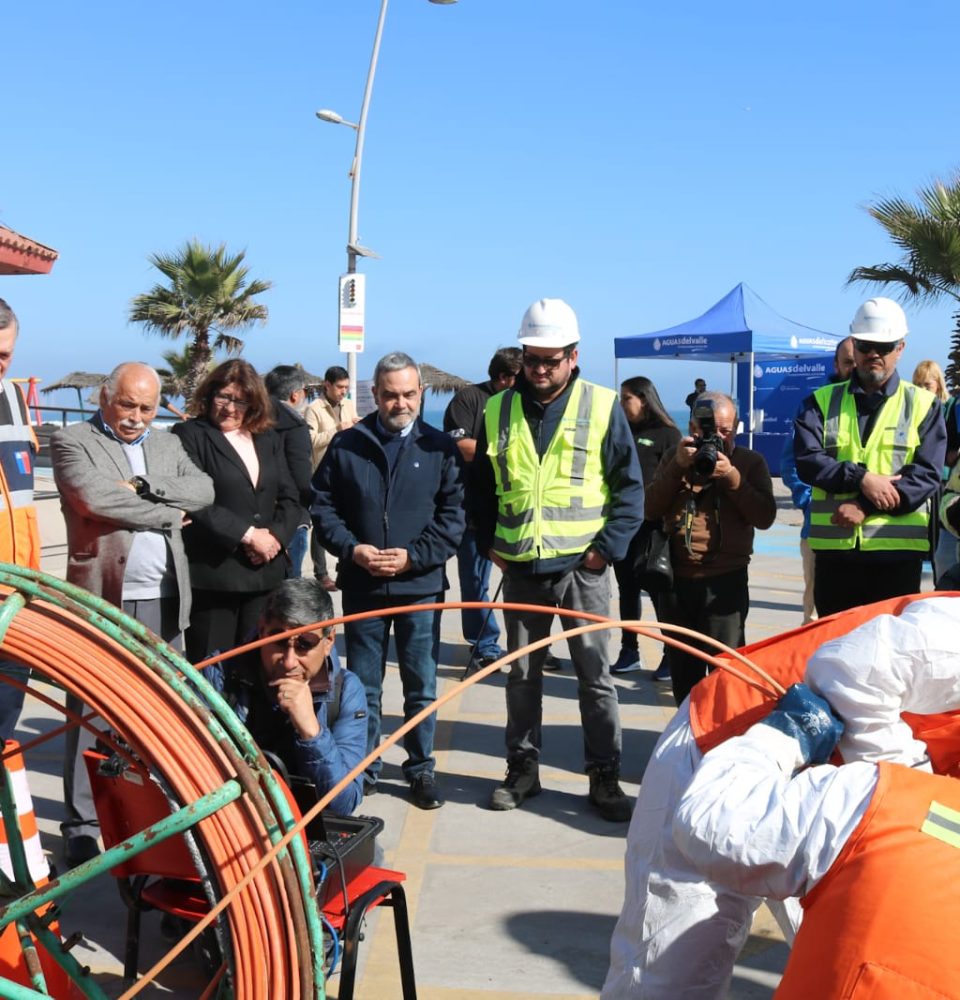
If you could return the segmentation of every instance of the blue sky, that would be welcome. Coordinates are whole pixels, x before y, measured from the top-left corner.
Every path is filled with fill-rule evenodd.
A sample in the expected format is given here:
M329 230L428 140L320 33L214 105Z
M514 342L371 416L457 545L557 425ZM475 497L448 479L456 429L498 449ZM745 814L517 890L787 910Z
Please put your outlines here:
M418 0L391 0L370 113L360 203L360 238L383 258L367 262L367 347L358 370L366 378L379 354L396 348L468 378L482 378L492 350L513 341L525 306L540 296L564 297L581 317L583 370L592 379L613 381L613 337L659 329L701 313L742 280L783 315L821 329L842 333L866 291L844 288L851 267L893 259L896 253L862 207L877 196L904 193L960 167L954 62L960 7L940 0L783 4L745 2L656 5L618 0L464 0L446 8ZM336 349L336 278L344 268L353 131L317 121L313 111L324 106L357 120L379 0L326 0L307 4L71 3L52 1L5 10L0 222L58 249L62 255L49 277L0 278L0 292L21 316L22 331L13 374L39 376L48 383L74 369L106 371L122 359L157 361L170 344L126 323L129 300L155 283L148 254L176 248L189 237L246 251L252 274L272 280L269 325L248 331L246 356L262 369L297 360L316 372L342 360ZM912 328L901 370L928 356L945 363L951 320L949 305L908 311ZM728 373L693 362L622 363L621 378L642 371L656 381L669 407L676 407L698 373L726 386Z

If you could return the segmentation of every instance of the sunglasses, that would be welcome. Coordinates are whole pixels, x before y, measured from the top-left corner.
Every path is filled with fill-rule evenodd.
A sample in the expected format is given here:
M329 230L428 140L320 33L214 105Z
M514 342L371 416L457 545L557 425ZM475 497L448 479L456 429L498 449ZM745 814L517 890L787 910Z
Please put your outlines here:
M299 656L306 656L318 647L323 637L313 633L303 633L298 635L289 637L285 639L276 639L268 645L277 645L288 646L292 644L295 654ZM260 637L265 638L281 634L278 632L274 632Z
M875 353L881 356L885 356L893 352L899 345L899 341L890 343L880 343L864 340L854 339L853 343L855 348L859 353L866 354Z
M568 356L565 354L557 358L544 358L537 356L524 354L522 358L523 367L535 370L542 367L546 371L556 371L563 361L568 360Z

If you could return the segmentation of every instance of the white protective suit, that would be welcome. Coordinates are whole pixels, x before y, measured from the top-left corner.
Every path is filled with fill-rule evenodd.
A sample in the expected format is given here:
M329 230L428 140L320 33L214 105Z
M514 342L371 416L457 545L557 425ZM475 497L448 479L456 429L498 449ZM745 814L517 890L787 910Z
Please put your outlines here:
M731 739L707 753L679 803L672 830L678 847L700 872L742 892L778 899L808 894L832 866L865 813L876 787L878 769L874 763L856 762L839 767L824 764L793 775L798 749L796 740L764 724L756 724L742 736Z
M673 823L678 803L702 758L689 724L689 704L685 701L658 741L644 775L627 838L624 904L611 939L611 962L600 1000L716 1000L726 994L737 956L749 932L752 915L761 897L737 892L707 880L673 842ZM915 766L927 760L924 746L900 718L900 711L928 714L960 707L960 599L943 597L914 602L899 616L883 615L822 646L809 661L806 680L812 690L828 699L847 726L839 748L845 760L889 760ZM789 914L798 924L799 904L789 899ZM779 923L792 941L783 913L772 907Z

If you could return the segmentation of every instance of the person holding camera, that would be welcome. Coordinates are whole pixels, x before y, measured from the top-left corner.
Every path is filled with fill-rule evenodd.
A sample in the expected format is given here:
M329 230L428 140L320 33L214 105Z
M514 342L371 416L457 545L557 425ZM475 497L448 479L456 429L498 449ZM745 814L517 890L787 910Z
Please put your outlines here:
M737 410L733 399L719 392L708 392L698 397L690 420L690 432L661 462L646 493L645 518L662 519L665 531L670 535L674 577L674 589L661 595L658 617L665 622L691 628L734 648L745 644L745 622L749 607L748 570L755 529L768 529L775 519L776 507L769 470L761 453L736 445ZM693 655L673 648L670 653L673 693L679 706L695 683L709 672L705 663Z

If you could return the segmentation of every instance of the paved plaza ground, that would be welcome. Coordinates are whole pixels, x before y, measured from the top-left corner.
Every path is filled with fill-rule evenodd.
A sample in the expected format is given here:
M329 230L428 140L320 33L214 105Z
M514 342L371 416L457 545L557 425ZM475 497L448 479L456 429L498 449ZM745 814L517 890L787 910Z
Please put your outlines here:
M423 1000L584 1000L597 997L606 971L609 938L622 901L625 826L604 822L588 807L574 675L567 659L563 670L545 677L543 793L515 812L497 813L485 808L491 791L503 776L504 677L498 674L471 688L442 711L437 731L437 761L447 805L428 813L409 805L400 772L403 751L388 752L380 793L364 801L361 812L384 818L384 865L406 871L419 997ZM750 573L752 598L747 640L752 641L799 625L802 584L798 552L799 516L781 496L777 523L760 537ZM616 679L623 722L623 786L635 797L650 752L674 709L668 685L653 683L647 670ZM61 922L65 933L83 932L84 940L74 952L107 980L119 974L125 912L110 878L69 899ZM766 910L761 909L737 970L730 996L739 1000L771 998L788 952ZM374 915L362 948L358 1000L389 1000L400 995L391 917ZM51 742L29 755L30 781L45 848L60 867L60 742ZM45 570L62 577L65 569L65 540L56 497L48 480L40 505ZM458 613L445 612L442 619L441 693L460 682L469 651L461 639ZM197 997L204 983L191 958L181 956L143 996ZM22 714L21 738L54 726L54 712L31 699ZM401 700L397 669L389 664L384 697L385 729L397 727ZM158 934L159 916L146 915L141 970L167 949ZM640 646L649 667L659 661L659 643L643 638ZM337 997L337 976L328 983L328 996ZM567 648L558 642L553 650L565 660ZM616 656L618 637L610 637L610 655ZM447 574L456 586L455 563Z

